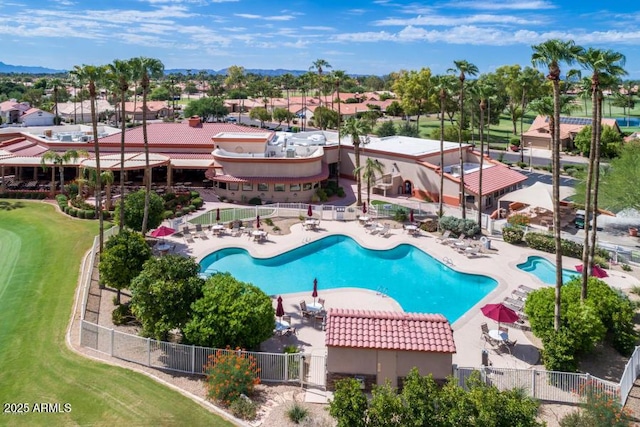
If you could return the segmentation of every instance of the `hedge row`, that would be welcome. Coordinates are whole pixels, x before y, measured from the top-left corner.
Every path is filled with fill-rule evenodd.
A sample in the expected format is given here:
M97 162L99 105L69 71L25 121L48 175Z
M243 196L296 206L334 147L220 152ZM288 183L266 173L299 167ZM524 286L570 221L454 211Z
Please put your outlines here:
M0 193L0 198L19 199L33 199L42 200L47 198L49 192L43 191L30 191L26 190L24 191L15 191Z
M448 230L455 234L463 234L468 237L474 236L480 233L481 231L480 227L476 221L469 219L463 219L452 216L442 216L439 221L439 225L442 230Z
M528 232L524 237L524 241L529 247L550 253L555 253L555 244L554 237L548 234L533 232ZM579 259L582 258L583 248L583 244L564 239L563 238L561 243L562 251L562 255ZM596 248L595 255L604 258L605 260L609 258L609 252L601 248Z

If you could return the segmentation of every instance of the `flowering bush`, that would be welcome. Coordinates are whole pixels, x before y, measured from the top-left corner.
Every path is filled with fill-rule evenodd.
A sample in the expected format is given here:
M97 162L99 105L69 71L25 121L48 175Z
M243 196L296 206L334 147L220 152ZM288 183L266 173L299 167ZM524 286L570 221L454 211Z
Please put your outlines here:
M254 392L254 386L260 383L260 379L257 375L259 371L257 367L255 358L237 349L234 351L228 348L224 350L217 350L213 355L209 356L208 362L205 366L205 371L207 374L208 394L209 398L216 400L227 406L240 397L241 394L250 395Z
M602 426L615 427L624 427L631 426L631 419L629 411L621 407L614 396L598 388L596 384L590 381L581 386L577 392L583 396L583 400L582 409L569 414L560 421L560 427L598 427Z

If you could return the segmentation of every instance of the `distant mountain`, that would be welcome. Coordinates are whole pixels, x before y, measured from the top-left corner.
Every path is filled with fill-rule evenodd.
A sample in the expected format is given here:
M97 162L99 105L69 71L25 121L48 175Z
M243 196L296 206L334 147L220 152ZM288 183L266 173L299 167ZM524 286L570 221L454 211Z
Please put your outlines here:
M36 66L11 65L0 62L0 74L7 74L11 73L24 74L51 74L66 73L66 70L59 70Z
M296 76L306 73L308 71L302 70L271 69L245 69L245 74L254 74L266 76L279 76L284 74L289 73ZM165 69L165 74L181 74L186 76L189 70L192 76L198 75L202 71L203 71L210 75L227 75L227 68L218 70L208 69Z

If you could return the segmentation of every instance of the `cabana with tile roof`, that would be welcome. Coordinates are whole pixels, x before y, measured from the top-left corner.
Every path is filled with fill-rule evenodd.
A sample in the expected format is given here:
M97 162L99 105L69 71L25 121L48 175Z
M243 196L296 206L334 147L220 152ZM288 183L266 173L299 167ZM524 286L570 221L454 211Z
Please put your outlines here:
M345 378L357 378L361 380L365 391L370 391L374 384L383 385L388 379L393 387L397 387L412 368L416 367L422 375L432 374L435 380L444 382L452 373L452 358L456 350L452 329L447 319L442 314L428 314L346 309L332 309L328 312L325 341L327 348L326 368L327 372L327 390L335 390L335 381Z
M548 116L542 115L538 115L534 120L529 128L522 136L523 149L530 147L551 150L551 136L549 132L549 120ZM592 125L592 118L572 117L560 116L560 137L561 149L572 149L575 136L586 126ZM600 124L612 127L620 133L622 133L615 119L603 118Z

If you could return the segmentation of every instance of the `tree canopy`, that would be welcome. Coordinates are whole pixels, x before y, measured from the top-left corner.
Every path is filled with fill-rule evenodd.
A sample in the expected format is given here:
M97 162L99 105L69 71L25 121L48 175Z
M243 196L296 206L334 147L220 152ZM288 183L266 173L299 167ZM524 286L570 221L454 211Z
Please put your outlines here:
M117 298L119 304L120 299L120 290L129 288L131 283L142 270L144 263L151 257L152 253L151 249L141 234L137 232L130 231L126 229L111 238L106 242L104 250L100 257L99 269L101 282L105 285L114 288L118 291Z
M137 231L141 231L142 229L145 199L145 190L140 190L130 194L125 197L125 212L124 216L125 220L125 226ZM152 229L158 227L163 220L162 216L164 211L164 201L160 196L151 191L150 195L148 225L147 229ZM114 216L116 223L119 223L120 204L117 204Z
M599 205L607 209L617 212L624 209L633 209L640 210L640 192L636 191L630 191L630 183L640 182L640 141L632 141L623 145L621 150L619 156L610 162L610 167L602 169L598 188L599 200Z
M228 114L228 110L224 105L222 99L217 97L205 97L191 101L185 108L184 113L185 117L199 116L204 119L214 118L217 119L224 117Z
M254 349L271 336L275 325L275 312L270 298L259 288L251 284L239 281L227 273L218 273L210 277L206 282L203 288L203 296L192 305L193 316L184 329L185 338L190 343L203 346L222 348L228 347Z
M199 266L194 259L176 255L168 255L160 257L153 257L146 262L141 272L131 283L131 311L141 323L143 328L142 334L162 340L166 339L168 332L176 328L182 329L191 318L193 304L201 297L204 280L198 277Z

